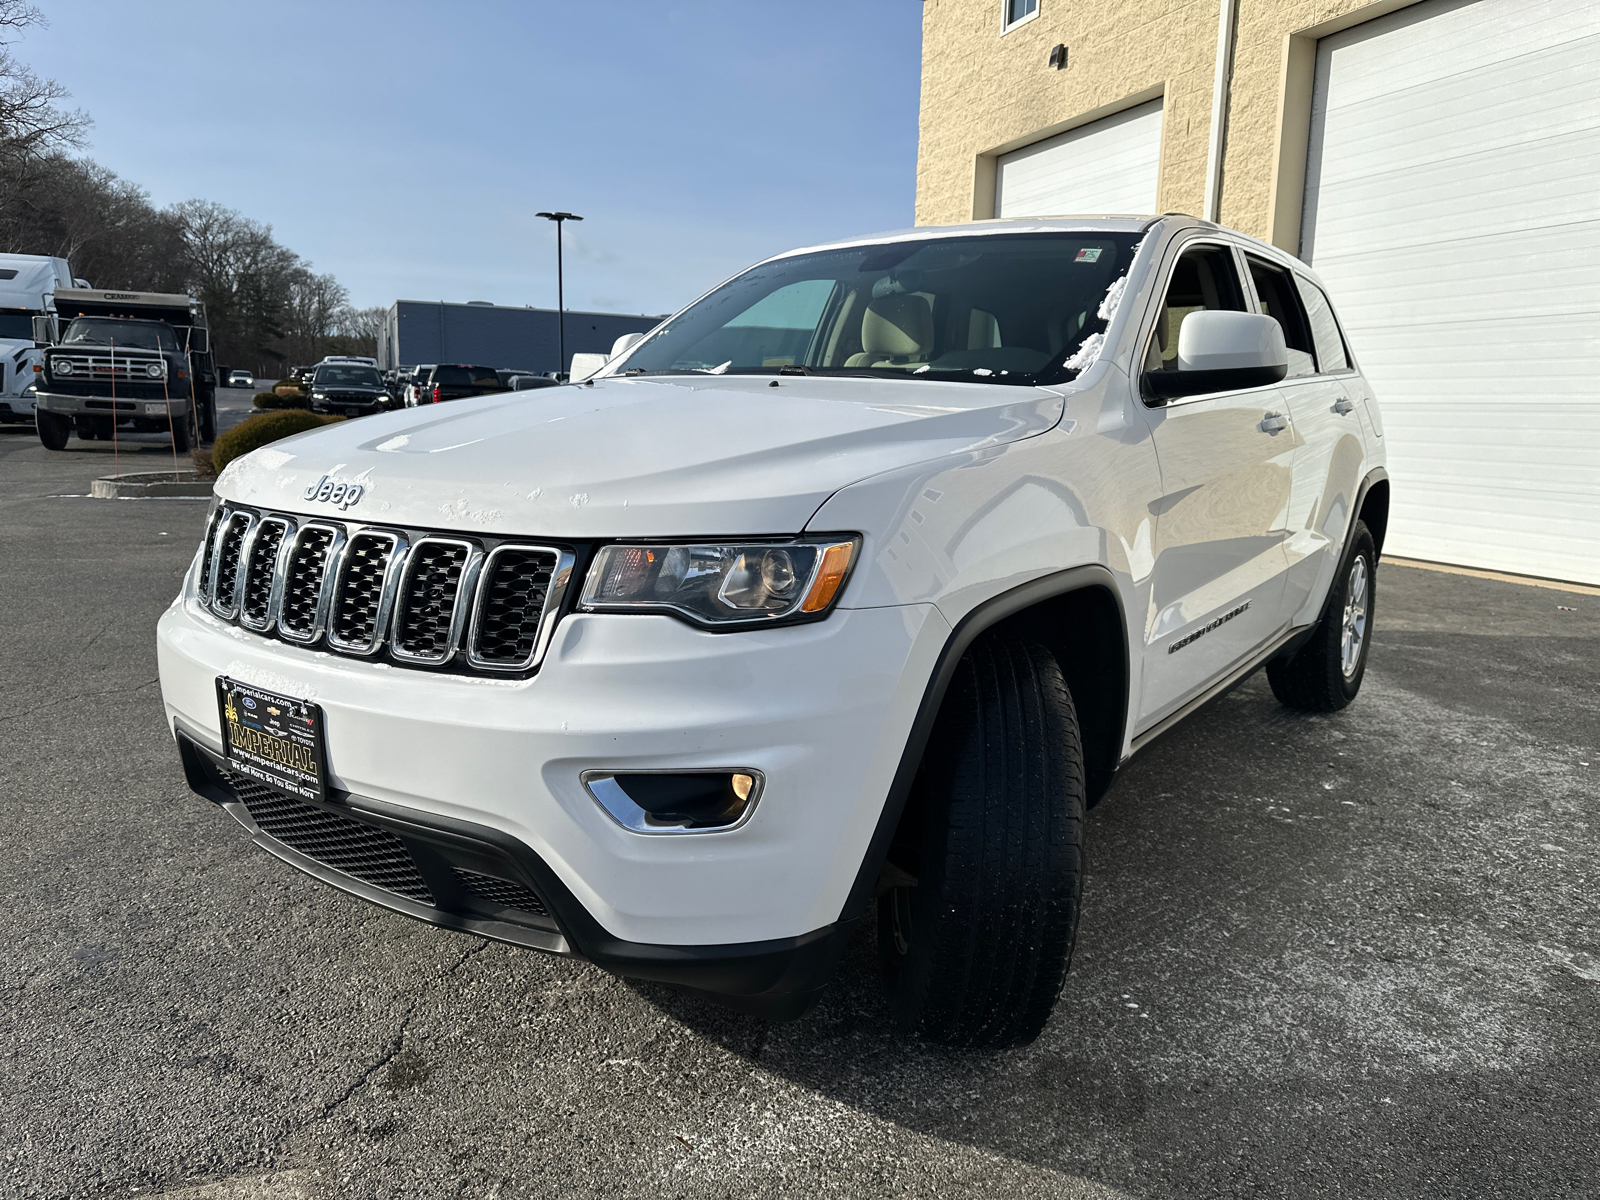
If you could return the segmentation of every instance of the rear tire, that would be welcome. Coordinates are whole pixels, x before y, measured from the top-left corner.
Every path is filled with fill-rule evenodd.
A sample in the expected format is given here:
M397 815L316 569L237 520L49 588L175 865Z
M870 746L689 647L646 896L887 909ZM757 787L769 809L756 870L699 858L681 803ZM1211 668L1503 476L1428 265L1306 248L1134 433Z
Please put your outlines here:
M1059 665L1045 646L1007 635L989 635L976 642L961 661L941 709L908 808L909 827L890 852L897 879L917 878L914 886L894 887L878 900L880 957L892 1007L901 1027L950 1046L998 1048L1028 1043L1039 1035L1063 986L1074 944L1082 892L1085 791L1083 760L1075 709Z
M40 440L46 449L53 451L61 451L65 449L72 431L72 423L70 418L59 414L38 410L35 415L36 425Z
M1359 693L1370 649L1376 587L1376 544L1364 522L1357 520L1352 535L1352 548L1333 584L1323 615L1308 641L1291 658L1271 661L1266 674L1275 695L1283 705L1304 711L1331 712L1345 708Z
M215 441L216 431L216 408L214 391L208 390L203 404L200 409L198 433L200 442L211 443Z

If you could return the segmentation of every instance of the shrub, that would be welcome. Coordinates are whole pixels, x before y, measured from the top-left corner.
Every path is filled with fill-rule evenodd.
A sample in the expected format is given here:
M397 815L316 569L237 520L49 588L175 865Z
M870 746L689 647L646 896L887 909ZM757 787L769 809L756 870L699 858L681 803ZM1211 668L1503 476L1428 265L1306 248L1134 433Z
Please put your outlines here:
M340 416L320 416L307 411L291 410L259 413L247 418L235 427L219 435L212 450L213 467L219 475L232 460L272 442L292 435L343 420Z
M213 463L211 447L197 446L190 450L191 462L197 474L204 477L214 477L217 473Z

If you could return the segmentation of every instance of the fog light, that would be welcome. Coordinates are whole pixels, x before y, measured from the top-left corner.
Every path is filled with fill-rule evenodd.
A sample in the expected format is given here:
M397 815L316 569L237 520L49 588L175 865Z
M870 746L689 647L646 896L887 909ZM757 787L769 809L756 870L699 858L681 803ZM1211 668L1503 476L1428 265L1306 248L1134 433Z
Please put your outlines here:
M739 827L751 817L762 791L763 777L759 771L695 770L688 771L586 772L580 777L587 790L614 821L633 832L650 834L679 834L725 832Z

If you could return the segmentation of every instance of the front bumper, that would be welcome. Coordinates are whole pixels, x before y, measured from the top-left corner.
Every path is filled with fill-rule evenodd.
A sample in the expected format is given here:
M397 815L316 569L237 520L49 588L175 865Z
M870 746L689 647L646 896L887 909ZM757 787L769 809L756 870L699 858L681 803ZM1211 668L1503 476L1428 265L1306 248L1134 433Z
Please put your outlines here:
M624 974L665 978L654 968L675 963L679 975L710 971L711 982L671 979L717 992L748 986L727 964L832 942L948 626L931 605L839 611L818 624L735 634L707 634L664 616L576 614L563 618L537 676L506 681L420 671L326 655L261 638L176 602L160 620L157 645L168 723L200 753L214 756L222 750L214 680L221 673L323 706L330 789L353 808L432 829L466 826L501 842L546 903L568 950ZM766 785L751 819L735 830L690 835L642 835L622 828L601 809L579 780L585 770L756 768Z
M173 417L179 417L189 412L189 397L160 397L126 398L120 395L114 399L108 396L82 396L40 391L37 395L37 410L67 416L111 416L114 412L119 419L142 418L167 420L168 406Z

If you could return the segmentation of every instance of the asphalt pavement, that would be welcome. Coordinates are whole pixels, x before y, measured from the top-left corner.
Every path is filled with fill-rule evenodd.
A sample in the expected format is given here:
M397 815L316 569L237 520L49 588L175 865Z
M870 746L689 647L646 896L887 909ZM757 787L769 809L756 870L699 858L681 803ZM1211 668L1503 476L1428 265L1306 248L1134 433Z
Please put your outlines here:
M59 455L9 426L0 430L0 1042L0 1197L120 1197L170 1191L193 1200L325 1197L1138 1197L1594 1197L1600 1190L1600 822L1600 597L1387 565L1380 571L1374 648L1363 694L1345 713L1313 717L1281 709L1259 676L1131 762L1089 820L1089 876L1078 956L1055 1015L1035 1045L1004 1053L947 1052L894 1032L876 989L872 930L863 928L821 1006L801 1022L770 1026L654 986L623 982L589 966L430 928L329 890L256 849L229 817L187 792L161 713L152 639L199 539L204 501L85 499L89 480L111 469L112 445L74 441ZM124 441L117 457L153 464L170 449L156 438Z

